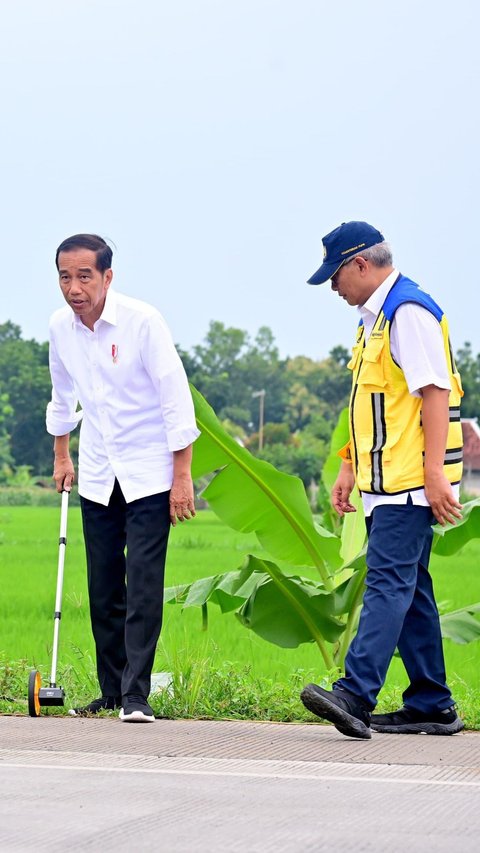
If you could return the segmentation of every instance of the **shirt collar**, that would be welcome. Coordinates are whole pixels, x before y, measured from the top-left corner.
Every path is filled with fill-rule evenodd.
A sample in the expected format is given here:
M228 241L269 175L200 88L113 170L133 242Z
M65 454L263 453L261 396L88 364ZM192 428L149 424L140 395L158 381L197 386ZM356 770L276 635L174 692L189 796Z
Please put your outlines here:
M101 315L99 319L104 321L114 326L117 326L117 295L113 288L109 288L107 292L104 307ZM80 316L76 315L72 312L72 328L76 326L82 327L84 325L81 320Z
M117 325L117 293L110 287L107 292L104 308L100 319L112 325Z
M362 306L358 306L358 310L365 322L369 315L373 315L376 319L389 292L393 286L399 275L399 271L395 268Z

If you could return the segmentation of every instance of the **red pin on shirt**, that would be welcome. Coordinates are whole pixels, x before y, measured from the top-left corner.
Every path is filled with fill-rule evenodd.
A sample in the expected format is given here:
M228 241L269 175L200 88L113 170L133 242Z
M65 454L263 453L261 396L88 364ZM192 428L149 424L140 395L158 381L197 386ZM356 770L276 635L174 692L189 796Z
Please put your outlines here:
M118 359L118 347L116 344L112 344L112 349L111 347L112 355L112 360L114 364L116 364Z

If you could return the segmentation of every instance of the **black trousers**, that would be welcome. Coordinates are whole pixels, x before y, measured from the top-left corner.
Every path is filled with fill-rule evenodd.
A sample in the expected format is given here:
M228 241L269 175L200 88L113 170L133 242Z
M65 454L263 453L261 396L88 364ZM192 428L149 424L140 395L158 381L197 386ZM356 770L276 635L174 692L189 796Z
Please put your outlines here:
M150 678L162 622L165 561L170 527L168 491L127 503L116 480L108 507L81 497L82 518L86 551L91 622L96 648L97 673L103 696L140 695L147 698L150 691Z

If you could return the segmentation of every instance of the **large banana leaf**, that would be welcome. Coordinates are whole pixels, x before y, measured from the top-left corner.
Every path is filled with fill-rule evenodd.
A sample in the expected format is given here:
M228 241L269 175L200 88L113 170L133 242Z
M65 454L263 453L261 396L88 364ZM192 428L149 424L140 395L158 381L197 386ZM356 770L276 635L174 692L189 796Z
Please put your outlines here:
M164 589L164 602L180 604L184 607L204 607L208 602L218 604L222 612L228 612L237 608L250 596L254 588L268 577L264 572L258 570L258 566L247 557L241 569L199 579L189 584Z
M357 511L345 514L343 520L341 538L341 556L344 563L349 563L361 550L365 541L366 531L362 500L356 487L350 496L351 503L355 506ZM337 452L348 443L349 435L349 417L348 408L344 408L340 414L339 419L331 437L330 451L322 470L322 480L329 496L340 470L341 460Z
M326 587L332 588L331 573L341 565L340 540L333 534L315 525L302 481L298 478L278 471L272 465L254 457L224 430L213 410L200 393L192 386L196 416L201 435L194 445L192 471L194 479L220 469L202 494L219 517L236 530L247 532L254 531L263 547L276 558L298 566L311 566L317 568Z
M272 562L249 555L241 569L200 579L189 584L165 589L164 602L176 603L184 607L197 607L204 612L208 604L217 604L223 614L235 610L241 622L264 639L281 647L292 648L304 643L325 639L330 642L337 641L346 626L335 617L348 615L358 605L362 592L366 569L364 557L357 558L353 566L355 572L332 592L327 592L320 582L290 574L293 568L282 570ZM458 644L467 644L480 638L480 602L441 615L442 636Z
M336 618L349 613L356 599L365 574L360 561L358 570L332 592L326 590L322 583L294 574L294 567L281 568L271 561L249 555L241 570L201 579L180 587L173 587L165 590L165 602L178 603L183 607L200 607L204 613L208 603L218 604L224 613L235 609L241 622L263 638L282 647L292 648L306 642L317 642L328 666L333 663L322 641L336 642L345 629L345 623Z
M346 627L343 623L323 612L324 595L307 583L302 583L302 579L285 575L274 563L263 561L270 577L255 588L251 595L237 613L239 620L264 639L284 648L294 648L303 643L326 639L330 644L337 640Z
M322 469L322 480L325 486L327 493L330 494L335 481L338 475L341 463L341 459L338 454L338 451L345 446L349 438L349 417L348 408L344 408L340 414L339 419L332 434L330 445L330 451Z
M366 571L364 559L360 558L347 570L348 576L332 591L326 590L322 582L297 575L293 566L280 567L271 561L248 554L241 569L199 579L188 584L165 588L163 602L180 604L183 608L192 607L202 607L208 603L218 604L223 612L231 611L247 600L260 585L265 585L269 578L280 584L283 578L299 586L308 598L318 598L314 609L326 616L337 616L349 613L359 587L363 583Z
M471 540L475 538L480 538L480 497L464 504L462 511L462 518L457 521L455 525L448 524L444 527L438 524L433 529L436 535L434 540L433 549L435 553L444 556L448 556L454 554Z
M476 619L474 614L480 613L480 602L455 611L440 616L442 635L446 638L450 639L456 643L461 644L466 644L471 642L480 638L480 621Z
M344 563L348 563L353 560L361 551L364 545L366 537L366 530L362 499L356 487L350 497L350 501L356 508L356 512L352 512L344 514L341 537L341 556Z

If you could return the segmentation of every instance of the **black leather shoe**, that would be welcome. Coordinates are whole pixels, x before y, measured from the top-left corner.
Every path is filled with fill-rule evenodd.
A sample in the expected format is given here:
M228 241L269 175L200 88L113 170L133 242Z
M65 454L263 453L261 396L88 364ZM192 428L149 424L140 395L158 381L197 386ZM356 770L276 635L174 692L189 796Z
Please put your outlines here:
M93 701L85 706L69 710L69 714L73 716L90 716L98 714L101 710L114 710L121 706L121 697L114 697L104 696Z
M433 735L452 735L464 729L464 723L458 716L453 705L450 709L425 713L404 707L398 711L386 714L371 714L371 727L375 732L415 734L422 733Z
M342 690L327 691L315 684L308 684L301 693L301 699L306 708L319 717L330 722L343 734L350 737L366 739L371 738L370 723L370 713L354 695Z

